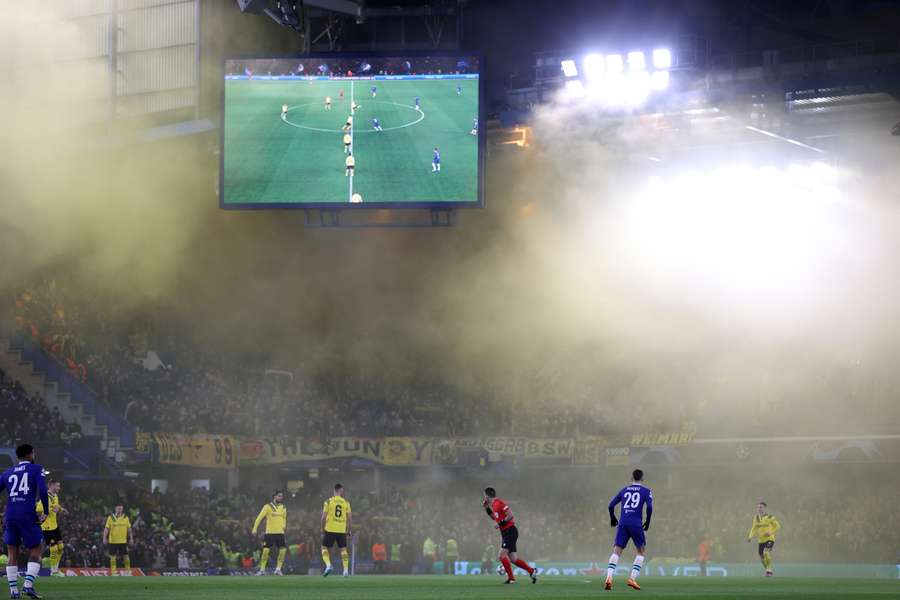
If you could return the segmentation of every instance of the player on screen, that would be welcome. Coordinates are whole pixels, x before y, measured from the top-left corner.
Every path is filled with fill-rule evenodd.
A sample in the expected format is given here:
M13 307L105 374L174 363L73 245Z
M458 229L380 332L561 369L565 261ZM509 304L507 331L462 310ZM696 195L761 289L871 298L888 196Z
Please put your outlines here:
M347 119L344 126L343 127L344 131L350 132L349 131L353 125L353 117L351 114Z
M415 110L420 110L420 100L418 96L414 99Z
M440 172L441 168L441 161L439 149L436 146L433 151L432 168L432 172Z
M351 151L352 138L349 133L345 133L343 137L344 151L345 154L349 154Z
M289 108L287 104L283 104L282 108L282 112L281 115L282 119L285 119Z
M354 99L351 104L351 113L355 113L360 107L360 106Z
M34 464L34 448L26 443L15 448L18 464L7 469L2 475L2 483L8 494L8 499L4 519L4 542L7 546L8 561L6 571L11 599L19 598L18 581L18 562L19 546L28 548L28 562L23 591L29 597L37 599L41 598L34 589L34 582L40 573L43 536L40 524L50 511L48 490L42 466ZM43 515L37 515L36 506L38 500L42 506Z
M472 130L471 128L470 134L474 136L478 134L478 120L476 117L473 121Z
M462 90L460 85L458 85L457 84L456 89L457 96L461 96Z
M276 547L278 551L274 575L282 575L282 567L286 556L287 546L285 541L286 519L286 508L283 503L284 497L283 492L277 490L272 497L272 501L263 506L254 522L251 533L255 536L263 521L266 520L263 548L261 554L257 575L265 576L271 549Z
M59 515L69 513L66 509L60 505L59 492L62 484L57 480L51 479L48 483L48 496L50 512L41 524L45 545L50 548L51 576L65 576L58 570L64 546L58 520ZM44 510L39 500L35 509L40 513Z
M372 98L375 98L377 94L377 87L373 85L371 89L371 92Z
M382 131L383 129L378 119L373 117L371 121L373 129L376 131Z
M773 548L776 538L776 534L781 528L780 522L772 515L767 512L767 503L760 501L757 506L757 513L753 520L751 528L748 534L748 542L751 542L753 537L757 537L758 541L758 552L761 562L765 569L765 577L773 577L771 552Z
M633 471L632 483L621 490L613 497L608 506L612 527L617 527L616 536L613 551L609 561L605 586L606 591L611 589L619 558L629 540L633 540L636 550L636 556L627 585L636 590L641 589L636 580L643 566L646 542L645 533L650 527L653 501L652 491L642 483L644 474L642 470L637 469ZM615 517L615 506L621 502L620 519ZM646 521L643 517L643 510L646 505Z
M339 98L342 99L344 98L344 91L343 89L339 89Z
M104 528L102 535L103 544L108 546L110 565L110 574L114 576L117 574L117 558L122 557L124 570L130 574L131 566L129 548L133 543L133 536L131 523L129 518L124 512L124 507L121 503L115 506L114 513L108 516Z
M351 151L348 155L345 160L345 164L346 168L345 176L353 177L354 173L355 165L355 159Z
M321 524L323 532L321 555L326 567L322 576L327 577L332 571L332 567L330 555L330 548L335 544L339 546L343 570L343 577L349 577L349 555L347 549L347 538L352 535L350 529L352 516L350 504L344 497L344 490L342 484L334 484L334 495L324 502L321 518Z
M325 110L329 111L332 110L332 99L330 96L326 96L325 101Z
M499 559L507 575L506 584L512 584L516 582L512 568L513 564L526 571L531 579L532 583L537 583L536 570L523 560L517 557L517 548L518 530L515 523L515 518L510 508L505 501L496 497L495 488L489 487L484 490L483 506L488 516L497 523L496 528L500 530L501 538L501 548L499 554Z

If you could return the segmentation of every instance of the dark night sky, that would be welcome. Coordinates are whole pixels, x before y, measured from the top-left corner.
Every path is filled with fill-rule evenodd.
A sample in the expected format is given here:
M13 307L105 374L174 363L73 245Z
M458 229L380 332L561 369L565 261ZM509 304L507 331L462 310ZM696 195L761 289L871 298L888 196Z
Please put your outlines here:
M463 48L473 50L480 50L486 58L491 97L496 99L514 72L528 78L533 67L532 53L543 50L573 49L582 52L607 45L618 48L641 43L652 45L684 35L699 35L735 52L751 47L756 43L747 28L757 31L794 27L797 23L804 23L811 43L842 41L846 36L816 35L824 23L867 18L877 24L879 15L887 11L897 14L900 4L899 0L469 0L465 15Z

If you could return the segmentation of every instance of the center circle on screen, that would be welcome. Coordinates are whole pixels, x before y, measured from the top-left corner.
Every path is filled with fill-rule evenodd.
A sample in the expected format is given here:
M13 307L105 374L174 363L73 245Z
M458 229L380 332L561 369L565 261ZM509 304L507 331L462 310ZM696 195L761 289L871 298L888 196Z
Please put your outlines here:
M389 127L383 127L381 132L385 132L405 128L420 123L425 117L424 112L413 106L387 101L372 100L365 102L367 106L372 104L391 105L407 109L417 116L416 118L400 125ZM330 133L342 133L344 129L340 128L331 129L315 127L291 121L287 116L282 116L282 121L288 125L301 129L319 132ZM314 105L323 106L324 102L309 102L288 107L287 112L288 115L292 111ZM370 128L368 129L354 129L354 134L371 133L376 133L376 131Z

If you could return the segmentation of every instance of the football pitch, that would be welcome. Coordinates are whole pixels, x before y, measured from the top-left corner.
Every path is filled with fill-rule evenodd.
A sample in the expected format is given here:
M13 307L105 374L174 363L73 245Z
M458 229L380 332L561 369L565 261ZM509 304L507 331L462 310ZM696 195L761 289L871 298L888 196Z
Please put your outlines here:
M524 577L512 586L504 585L498 576L455 577L447 576L361 576L344 579L340 577L321 578L317 576L271 577L148 577L40 579L36 588L48 600L59 598L73 599L102 597L109 598L185 600L200 598L215 598L219 600L242 600L249 597L272 599L295 599L387 600L539 598L560 600L605 597L630 597L646 599L701 598L712 600L736 598L765 600L812 598L886 599L900 597L900 580L789 579L739 578L682 578L648 577L641 581L643 589L637 592L625 586L624 578L619 578L614 589L608 593L602 589L602 580L595 578L563 577L542 579L534 586Z
M478 81L473 79L371 80L252 80L226 80L225 99L222 206L305 203L348 203L353 193L360 194L364 203L476 202L478 198L478 138L469 133L478 114ZM356 163L354 177L346 177L343 127L350 113L351 98L360 105L353 117L352 150ZM441 172L432 173L433 148L440 149ZM383 131L374 131L371 118L378 118ZM332 110L325 110L325 97L332 97ZM288 112L282 117L282 105L288 104ZM376 98L371 95L371 86L377 86ZM417 96L420 100L420 109L414 108Z

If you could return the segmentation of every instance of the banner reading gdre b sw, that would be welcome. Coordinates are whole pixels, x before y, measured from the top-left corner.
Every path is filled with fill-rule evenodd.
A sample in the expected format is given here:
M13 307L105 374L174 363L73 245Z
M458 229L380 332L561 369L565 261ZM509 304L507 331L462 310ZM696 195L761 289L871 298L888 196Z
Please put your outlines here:
M480 59L476 56L330 56L320 57L232 59L225 60L225 72L220 187L221 208L366 208L465 207L482 206L483 142L480 115Z

